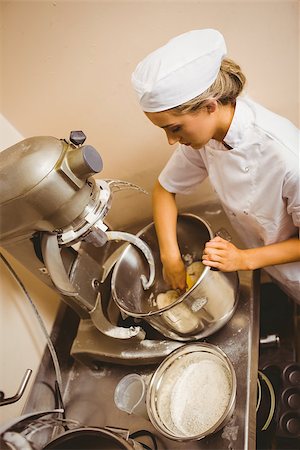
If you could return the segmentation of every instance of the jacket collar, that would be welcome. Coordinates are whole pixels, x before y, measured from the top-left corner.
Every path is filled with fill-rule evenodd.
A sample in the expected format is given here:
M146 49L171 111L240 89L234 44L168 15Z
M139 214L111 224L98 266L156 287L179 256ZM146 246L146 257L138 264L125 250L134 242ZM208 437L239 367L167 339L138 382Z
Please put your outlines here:
M231 124L227 133L224 139L224 142L231 147L234 148L238 147L245 138L245 132L247 128L251 126L254 122L254 112L251 106L249 98L245 96L241 96L237 98L236 103L234 115Z

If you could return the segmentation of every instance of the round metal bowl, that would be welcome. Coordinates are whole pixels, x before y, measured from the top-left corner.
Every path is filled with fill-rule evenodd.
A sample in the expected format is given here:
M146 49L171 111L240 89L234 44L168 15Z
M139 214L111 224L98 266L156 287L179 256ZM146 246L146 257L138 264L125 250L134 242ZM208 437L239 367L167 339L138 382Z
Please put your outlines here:
M135 443L131 438L125 439L116 428L116 432L108 429L93 427L82 427L76 429L70 430L55 438L44 447L43 450L80 450L84 449L95 450L101 449L110 450L142 450L142 445L136 441Z
M158 431L169 439L180 441L199 440L223 428L230 418L234 410L236 395L236 375L232 364L227 356L219 347L205 343L189 343L174 351L160 364L151 378L147 392L147 411L151 422Z
M167 292L170 288L163 279L158 241L153 221L137 234L150 247L155 263L155 279L150 289L145 290L141 282L142 274L148 278L149 268L146 260L140 251L132 245L127 247L116 264L112 275L111 286L112 296L119 309L129 316L145 320L166 337L181 341L197 340L208 336L215 332L228 322L232 316L237 305L239 293L239 280L237 272L226 273L212 270L207 266L202 265L202 272L193 286L170 304L159 308L156 300L159 294ZM213 238L214 234L207 222L198 216L190 214L180 214L177 220L177 238L181 253L188 266L190 262L201 262L204 247L206 242Z

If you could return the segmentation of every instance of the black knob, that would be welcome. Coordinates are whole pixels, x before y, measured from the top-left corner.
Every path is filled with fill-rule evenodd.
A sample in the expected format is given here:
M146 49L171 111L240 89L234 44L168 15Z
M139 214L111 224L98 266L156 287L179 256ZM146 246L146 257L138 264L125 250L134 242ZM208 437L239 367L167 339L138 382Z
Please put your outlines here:
M298 370L292 370L289 375L289 381L294 385L299 385L300 383L300 371Z
M71 131L70 136L70 140L73 144L79 146L77 145L81 145L85 142L86 138L86 135L82 132L84 131Z
M288 405L293 409L300 409L300 397L299 393L292 393L288 398Z
M299 435L300 431L300 420L295 417L293 417L289 419L286 424L286 428L289 433L293 435Z
M279 431L283 433L284 435L288 434L289 437L300 437L300 414L295 411L288 411L284 413L280 416L279 423Z
M283 371L283 377L286 382L290 384L295 386L299 386L300 384L300 365L293 363L286 366Z
M103 163L102 159L100 155L95 148L89 145L86 145L75 148L70 148L66 156L69 168L76 176L78 178L83 180L101 171L103 167Z
M100 173L103 168L103 163L102 159L100 155L95 148L89 145L86 145L82 147L82 155L86 168L90 170L88 171L92 174L93 173Z

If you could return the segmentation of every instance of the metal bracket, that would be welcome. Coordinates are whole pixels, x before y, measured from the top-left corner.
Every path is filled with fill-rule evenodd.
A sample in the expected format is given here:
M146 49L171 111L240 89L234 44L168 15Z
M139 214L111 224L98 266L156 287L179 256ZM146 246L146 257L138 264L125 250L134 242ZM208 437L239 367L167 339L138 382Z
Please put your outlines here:
M5 398L0 401L0 406L2 406L17 402L22 396L24 392L29 380L32 373L32 371L31 369L27 369L24 375L18 390L17 393L13 396L5 399Z

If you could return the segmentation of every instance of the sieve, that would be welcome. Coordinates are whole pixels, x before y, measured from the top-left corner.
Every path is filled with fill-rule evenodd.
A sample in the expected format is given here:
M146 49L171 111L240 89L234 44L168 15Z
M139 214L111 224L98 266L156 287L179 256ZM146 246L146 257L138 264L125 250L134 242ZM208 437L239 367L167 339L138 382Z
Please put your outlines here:
M174 351L159 365L151 378L147 392L147 410L150 421L159 432L170 439L180 441L199 440L223 428L230 418L234 410L236 395L236 376L232 363L224 352L217 346L211 344L198 342L185 345ZM201 385L205 379L205 386ZM201 426L197 427L201 422Z

